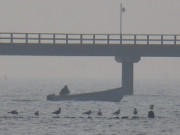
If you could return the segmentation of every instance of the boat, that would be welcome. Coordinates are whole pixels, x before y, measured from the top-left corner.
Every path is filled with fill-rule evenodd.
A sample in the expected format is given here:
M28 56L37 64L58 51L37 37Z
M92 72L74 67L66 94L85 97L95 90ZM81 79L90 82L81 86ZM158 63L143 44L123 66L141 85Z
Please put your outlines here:
M47 100L50 101L64 101L68 100L81 101L104 101L117 102L121 102L119 101L123 98L124 92L123 88L114 88L116 89L112 89L103 91L93 92L77 94L61 95L57 95L53 94L47 95Z

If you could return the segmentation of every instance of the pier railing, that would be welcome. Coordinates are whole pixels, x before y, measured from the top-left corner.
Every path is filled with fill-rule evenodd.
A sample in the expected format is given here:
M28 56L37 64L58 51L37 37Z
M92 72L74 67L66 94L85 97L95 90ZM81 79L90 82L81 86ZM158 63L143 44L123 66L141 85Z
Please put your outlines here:
M90 44L97 45L124 45L180 45L180 35L171 35L151 34L103 34L69 34L51 33L0 33L0 44L2 43L6 43L15 44L15 43L32 44L78 44L82 45L87 44L92 45Z

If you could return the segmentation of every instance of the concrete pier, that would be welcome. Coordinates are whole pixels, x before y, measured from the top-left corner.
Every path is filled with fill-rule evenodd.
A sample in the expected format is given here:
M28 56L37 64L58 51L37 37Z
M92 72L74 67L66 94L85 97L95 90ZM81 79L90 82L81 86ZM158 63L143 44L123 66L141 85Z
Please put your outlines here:
M128 95L133 95L133 75L134 77L133 72L133 64L139 62L140 58L140 56L130 56L132 57L124 56L115 56L115 60L119 63L122 63L122 87L125 93L123 94Z

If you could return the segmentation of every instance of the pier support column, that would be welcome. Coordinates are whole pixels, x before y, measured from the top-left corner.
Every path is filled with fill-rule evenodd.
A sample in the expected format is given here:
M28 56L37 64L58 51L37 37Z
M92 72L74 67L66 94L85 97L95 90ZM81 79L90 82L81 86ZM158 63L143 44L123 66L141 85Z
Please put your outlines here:
M125 89L125 94L128 95L132 95L133 93L133 63L137 63L140 59L140 56L115 56L115 60L119 63L122 63L122 87L124 91Z

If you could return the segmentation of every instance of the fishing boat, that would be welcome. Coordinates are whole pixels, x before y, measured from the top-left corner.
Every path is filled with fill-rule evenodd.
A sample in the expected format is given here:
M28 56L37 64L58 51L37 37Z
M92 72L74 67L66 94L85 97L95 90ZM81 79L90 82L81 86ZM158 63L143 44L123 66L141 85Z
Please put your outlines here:
M114 88L116 89L112 89L103 91L93 92L77 94L61 95L57 95L53 94L47 95L47 100L52 101L64 101L68 100L81 101L103 101L118 102L122 99L124 94L125 94L123 88Z

